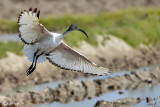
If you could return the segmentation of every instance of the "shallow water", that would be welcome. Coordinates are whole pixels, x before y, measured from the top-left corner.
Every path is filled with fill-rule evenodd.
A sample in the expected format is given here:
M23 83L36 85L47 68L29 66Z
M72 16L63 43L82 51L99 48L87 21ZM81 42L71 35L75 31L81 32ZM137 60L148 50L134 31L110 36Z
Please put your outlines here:
M63 104L58 102L54 102L50 104L38 104L32 105L32 107L93 107L98 100L113 101L121 98L132 97L137 98L139 97L143 100L140 103L133 107L146 107L149 105L146 102L145 98L149 96L156 97L158 96L158 93L160 89L160 84L157 84L157 85L142 87L136 90L117 90L112 92L102 94L102 95L98 97L93 97L95 98L88 100L90 99L85 99L84 101L76 102L70 102L66 104ZM123 94L119 94L119 91L121 91L125 93ZM158 106L160 104L159 102ZM26 106L29 107L30 107L30 106Z
M20 40L18 36L18 34L3 34L5 35L0 35L0 42L4 42L13 41L19 41Z
M88 99L86 98L85 100L77 102L75 101L64 104L58 102L54 102L50 104L37 104L26 106L29 107L93 107L98 100L113 101L122 98L130 97L139 98L137 97L141 98L142 101L134 107L145 107L149 104L147 104L145 99L149 96L154 98L155 97L159 96L160 84L150 84L146 86L146 85L144 86L140 84L140 86L134 90L132 89L123 89L114 91L107 93L105 93L98 97L95 96L93 99ZM28 87L28 89L25 88L25 90L22 88L21 87L21 91L29 91L27 90L34 91L39 91L47 87L55 88L59 86L58 85L59 83L63 83L67 81L68 80L63 80L65 81L60 81L49 83L44 84L35 86L36 87ZM99 76L89 77L92 79L105 79L110 77L121 76L127 73L129 74L131 72L123 71L125 72L120 72L112 75L110 76ZM87 78L83 77L84 78L75 79L80 81L88 79L88 76ZM144 70L144 68L142 68L137 71L139 72L143 72ZM148 70L152 69L150 68L145 68L145 71ZM119 94L119 91L122 91L123 93L124 94Z

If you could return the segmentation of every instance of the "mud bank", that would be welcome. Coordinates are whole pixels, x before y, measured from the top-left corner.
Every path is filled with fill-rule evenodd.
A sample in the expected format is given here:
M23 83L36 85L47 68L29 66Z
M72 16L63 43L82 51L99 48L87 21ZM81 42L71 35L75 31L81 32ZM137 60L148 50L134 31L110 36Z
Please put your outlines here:
M106 61L107 65L111 65L114 69L115 67L115 70L131 70L142 67L146 67L150 65L156 65L160 63L160 56L159 58L160 52L160 46L154 47L156 48L151 47L147 47L144 46L140 47L139 48L135 54L130 56L129 54L129 56L125 55L127 56L123 56L119 58L117 57L113 58L111 62L107 62L107 59Z
M58 80L69 79L67 80L72 80L72 79L84 76L88 76L87 75L82 73L76 72L74 72L62 70L56 67L48 62L41 64L38 65L36 70L29 76L27 76L25 71L27 70L31 63L29 62L25 56L18 56L12 53L8 53L8 57L6 58L0 59L0 74L1 72L0 79L0 93L7 89L13 89L14 91L18 91L17 88L19 86L24 87L22 86L29 85L34 85L51 82Z
M105 41L103 46L102 43L103 39L102 38L98 38L99 44L97 47L92 46L84 42L81 43L80 46L77 50L82 53L83 53L95 62L100 65L106 67L111 68L114 70L112 71L130 70L136 69L142 67L146 67L150 65L155 65L159 63L160 63L160 56L159 58L160 52L160 45L154 46L156 47L151 46L147 47L148 46L141 45L136 49L134 49L122 40L118 38L111 36L109 40Z
M130 107L137 104L141 101L139 98L135 99L136 98L122 98L124 99L119 99L115 101L111 102L107 101L103 101L103 100L97 102L94 107Z
M94 62L95 62L99 65L106 67L108 67L114 72L116 72L122 70L132 70L140 67L144 67L160 63L160 56L159 58L160 52L160 46L154 47L156 48L150 47L140 46L138 50L133 49L123 41L117 38L113 37L111 37L111 39L106 41L104 46L101 43L101 39L98 47L95 47L88 44L84 42L79 46L82 46L76 49L77 50L82 53L86 56L90 58ZM69 79L74 79L79 77L90 76L81 72L79 72L62 70L56 67L48 62L41 64L38 65L36 71L35 71L29 76L27 76L25 71L27 70L31 63L29 62L25 56L18 56L12 53L8 53L8 57L6 58L0 59L0 74L1 72L0 79L0 83L1 87L0 88L0 92L4 92L2 91L11 88L18 92L17 87L20 86L31 85L35 85L44 83L51 82L58 80Z
M160 103L159 100L160 102L160 96L158 96L153 98L151 97L142 98L142 99L138 97L139 98L131 98L133 97L129 98L122 98L111 102L102 100L98 101L97 102L94 107L131 107L131 106L142 107L138 105L139 106L135 106L138 104L142 102L145 102L146 104L146 106L151 107L151 106L154 107L158 107Z
M54 89L49 88L49 87L42 90L38 92L31 92L17 93L13 96L2 97L0 100L0 105L1 103L2 107L5 105L3 104L13 104L17 102L19 102L23 103L23 105L35 104L42 103L50 103L56 101L63 103L71 102L76 101L81 101L85 99L86 98L91 99L104 93L106 93L119 89L135 89L139 87L143 87L148 85L149 84L155 84L160 82L160 70L159 69L155 70L146 72L133 72L130 74L126 74L123 76L110 77L106 79L98 80L93 80L91 79L83 81L70 81L65 83L59 84L58 88Z

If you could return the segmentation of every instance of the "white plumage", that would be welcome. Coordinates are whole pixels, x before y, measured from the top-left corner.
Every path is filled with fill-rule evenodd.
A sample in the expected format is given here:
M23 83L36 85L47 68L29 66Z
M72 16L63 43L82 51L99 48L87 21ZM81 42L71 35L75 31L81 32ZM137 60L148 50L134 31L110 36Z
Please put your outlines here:
M74 30L77 30L82 32L88 37L86 33L81 29L76 26L77 25L72 24L65 33L61 34L49 32L43 25L39 23L39 17L40 11L37 12L37 7L32 13L32 9L30 8L28 12L26 10L20 14L18 21L19 26L20 24L19 31L19 36L22 41L26 44L24 47L24 51L28 59L28 60L32 62L32 64L28 70L27 71L28 76L30 74L34 71L36 67L36 63L42 63L46 61L47 58L52 64L53 64L61 68L62 69L78 71L83 71L86 73L90 73L100 75L104 75L109 73L109 69L107 68L100 67L95 64L81 54L74 50L63 42L62 39L70 32Z
M39 48L37 46L39 45L24 45L24 50L25 54L30 62L34 61L33 60L34 55L35 51ZM37 63L42 63L46 61L46 59L45 55L42 55L38 58Z

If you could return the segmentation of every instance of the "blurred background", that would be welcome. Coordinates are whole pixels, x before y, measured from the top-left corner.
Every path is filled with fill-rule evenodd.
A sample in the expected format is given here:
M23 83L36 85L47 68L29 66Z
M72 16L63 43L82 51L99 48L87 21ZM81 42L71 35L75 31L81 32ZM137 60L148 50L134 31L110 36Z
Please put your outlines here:
M4 101L9 101L13 103L13 99L18 101L23 98L22 104L18 104L14 102L12 106L45 107L53 107L51 106L60 107L90 107L103 105L103 106L110 106L104 104L104 102L98 100L110 101L106 104L112 104L112 107L117 101L124 102L130 102L128 106L133 105L137 107L153 105L155 102L151 99L156 98L159 102L158 91L160 88L159 82L160 82L159 74L160 52L160 1L158 0L0 0L0 74L0 107L3 107ZM113 75L109 76L95 76L78 72L61 70L48 62L46 62L37 66L37 70L28 77L25 72L31 63L27 59L24 54L23 47L24 45L18 37L18 26L17 22L19 14L24 10L28 11L29 7L36 8L41 11L40 16L40 22L50 31L59 33L63 33L71 24L75 24L86 31L89 37L88 39L79 32L72 32L65 37L64 41L72 47L86 56L99 65L112 69ZM26 97L23 96L31 96L33 93L40 97L35 97L32 99L28 99L25 103ZM53 98L48 97L40 94L46 92L45 89L49 93L55 97ZM4 100L4 96L9 96L8 99ZM117 81L117 79L123 79L123 82ZM86 90L90 89L92 90L83 92L84 88ZM13 97L12 95L17 96L21 95L21 97ZM60 92L67 92L64 95ZM68 81L73 82L73 86ZM47 97L49 100L43 100ZM92 92L91 96L88 92ZM69 86L75 89L68 88ZM97 89L97 86L102 87ZM105 81L111 81L109 83ZM44 104L49 102L49 104ZM30 93L30 91L34 92ZM99 103L95 102L99 101ZM156 104L160 105L160 103Z

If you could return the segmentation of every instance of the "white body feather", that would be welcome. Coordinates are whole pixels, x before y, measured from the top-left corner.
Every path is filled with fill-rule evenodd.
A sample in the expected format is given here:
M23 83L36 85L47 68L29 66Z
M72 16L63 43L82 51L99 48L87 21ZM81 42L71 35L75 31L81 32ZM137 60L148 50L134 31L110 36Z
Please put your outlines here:
M56 48L61 42L61 40L59 38L60 34L56 33L52 33L52 32L49 34L51 35L46 38L42 40L40 41L42 42L37 43L34 45L26 45L24 46L24 50L25 54L30 62L34 61L33 60L34 53L38 50L39 50L38 54L43 53L41 52L47 53ZM45 55L42 55L38 58L37 63L42 63L46 61Z

